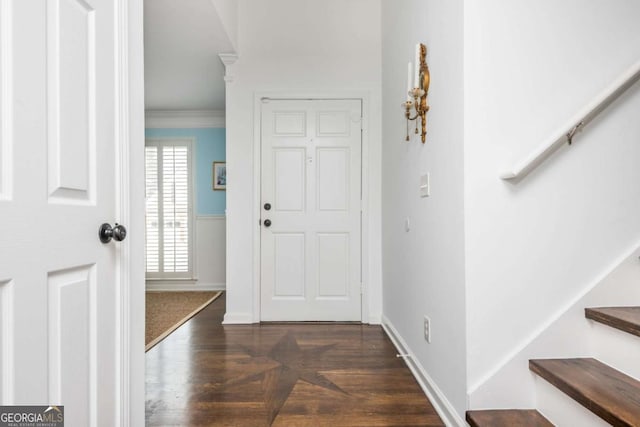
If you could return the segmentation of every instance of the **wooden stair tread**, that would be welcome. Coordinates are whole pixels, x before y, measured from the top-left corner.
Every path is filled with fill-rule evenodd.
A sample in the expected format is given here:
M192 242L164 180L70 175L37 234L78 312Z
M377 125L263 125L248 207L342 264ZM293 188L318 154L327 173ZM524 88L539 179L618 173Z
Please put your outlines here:
M536 410L479 410L467 411L466 415L466 419L471 427L514 427L518 426L527 427L553 427L552 423L548 421L545 417Z
M640 382L593 358L578 358L576 359L551 359L529 360L529 366L531 370L568 395L589 410L614 426L640 426Z
M585 308L585 316L589 319L599 322L623 331L640 337L640 307L601 307L597 308Z

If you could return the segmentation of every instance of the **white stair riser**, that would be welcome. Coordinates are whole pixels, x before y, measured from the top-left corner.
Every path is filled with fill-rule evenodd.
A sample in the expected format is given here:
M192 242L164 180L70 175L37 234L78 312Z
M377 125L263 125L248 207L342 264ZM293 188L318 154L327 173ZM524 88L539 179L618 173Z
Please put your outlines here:
M600 418L542 378L539 377L535 379L536 385L537 409L557 427L608 427L611 425Z
M593 352L593 356L608 365L630 376L640 380L640 347L640 337L630 334L597 322L589 321L592 325L590 336Z

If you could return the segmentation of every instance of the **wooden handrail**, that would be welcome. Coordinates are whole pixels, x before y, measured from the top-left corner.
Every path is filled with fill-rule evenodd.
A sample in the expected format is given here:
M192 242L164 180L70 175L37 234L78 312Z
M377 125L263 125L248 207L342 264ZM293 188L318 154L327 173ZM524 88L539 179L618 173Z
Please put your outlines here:
M610 105L627 90L640 80L640 61L638 61L608 87L598 96L570 120L567 125L563 127L542 145L535 150L527 157L518 163L511 169L502 173L499 177L504 180L519 180L528 174L538 166L565 143L571 144L576 133L584 129L593 119Z

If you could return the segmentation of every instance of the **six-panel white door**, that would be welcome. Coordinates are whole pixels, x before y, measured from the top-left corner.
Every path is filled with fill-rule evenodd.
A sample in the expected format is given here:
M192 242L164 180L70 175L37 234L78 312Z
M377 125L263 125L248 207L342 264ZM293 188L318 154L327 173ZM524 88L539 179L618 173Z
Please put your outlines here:
M261 157L261 321L361 321L361 100L264 100L262 106Z
M100 223L117 221L115 208L116 168L116 34L116 2L103 0L0 0L0 210L0 379L0 400L1 404L64 405L66 426L118 425L119 421L118 367L119 335L117 255L119 248L117 243L102 244L97 237Z

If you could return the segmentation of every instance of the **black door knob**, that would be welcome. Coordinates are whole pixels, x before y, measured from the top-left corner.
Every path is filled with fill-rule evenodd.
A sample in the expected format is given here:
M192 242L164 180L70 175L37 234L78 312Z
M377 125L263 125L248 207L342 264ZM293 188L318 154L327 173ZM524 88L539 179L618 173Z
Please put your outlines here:
M109 243L113 239L117 241L121 241L125 239L127 234L127 231L125 227L116 223L114 227L107 223L105 223L100 226L99 231L99 238L102 243Z
M271 209L271 204L269 203L265 203L264 205L264 209L268 211Z
M266 219L265 221L264 219L264 223L265 227L270 227L271 225L271 221L270 219Z

